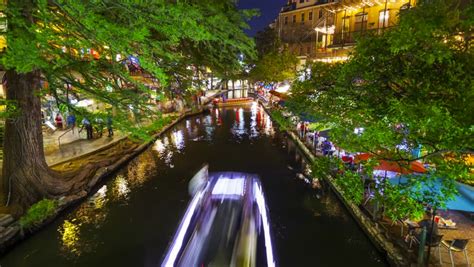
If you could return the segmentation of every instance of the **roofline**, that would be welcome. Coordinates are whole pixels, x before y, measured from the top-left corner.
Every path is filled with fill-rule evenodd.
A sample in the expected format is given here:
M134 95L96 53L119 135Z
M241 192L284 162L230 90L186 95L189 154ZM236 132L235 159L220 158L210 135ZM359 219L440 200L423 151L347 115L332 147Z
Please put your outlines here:
M320 7L324 7L334 5L339 4L340 0L335 0L334 2L321 4L316 4L299 8L292 10L287 11L279 12L279 15L284 14L288 14L294 12L298 12L304 10L316 8Z

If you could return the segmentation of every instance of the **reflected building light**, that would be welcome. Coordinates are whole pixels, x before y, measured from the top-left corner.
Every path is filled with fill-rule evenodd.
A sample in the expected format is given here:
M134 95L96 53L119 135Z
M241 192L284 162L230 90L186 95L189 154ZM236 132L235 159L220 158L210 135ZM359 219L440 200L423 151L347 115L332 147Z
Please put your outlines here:
M182 130L179 130L172 133L172 140L177 150L181 150L185 147L184 138Z
M186 120L186 129L187 129L190 134L192 130L191 124L191 121L190 120Z
M127 197L130 191L130 189L128 185L128 181L126 179L123 175L118 175L120 176L117 176L114 182L114 191L119 198L122 197Z
M244 131L245 123L244 112L243 108L239 108L238 112L240 119L238 129L242 131L243 129Z
M73 223L74 221L65 220L59 231L61 235L61 239L63 248L64 249L78 256L81 254L81 250L79 248L80 232L80 228L78 224Z
M272 122L270 116L266 116L265 121L265 134L268 135L272 136L274 134L274 130L272 126Z
M107 191L107 187L108 186L104 185L88 200L93 203L96 209L100 209L104 207L107 201L106 196Z
M161 139L157 139L155 143L154 149L160 154L161 157L164 153L166 148Z
M256 200L259 211L261 215L263 227L265 244L266 253L267 261L267 266L270 267L275 267L276 265L273 253L273 246L270 234L270 229L268 217L267 213L265 200L260 185L255 182L253 187L254 187L255 200Z

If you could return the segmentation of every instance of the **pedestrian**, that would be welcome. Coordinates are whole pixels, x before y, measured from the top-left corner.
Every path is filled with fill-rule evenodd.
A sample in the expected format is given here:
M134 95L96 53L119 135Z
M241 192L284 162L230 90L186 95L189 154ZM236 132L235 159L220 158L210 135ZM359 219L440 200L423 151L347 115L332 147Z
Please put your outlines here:
M93 137L93 130L91 122L85 117L84 117L82 121L82 125L81 132L83 128L85 128L87 133L87 139L92 139Z
M73 134L74 132L74 131L76 124L76 118L74 114L72 113L70 113L67 117L66 119L67 127L72 129Z
M305 124L303 121L300 126L301 138L302 139L304 139L305 131Z
M64 128L63 127L63 120L60 114L58 112L55 118L56 127L60 129Z
M114 135L112 125L113 124L112 117L109 115L108 115L106 120L106 124L108 131L108 137L112 137Z
M99 137L102 137L103 133L104 126L104 122L102 118L98 117L96 119L96 131Z

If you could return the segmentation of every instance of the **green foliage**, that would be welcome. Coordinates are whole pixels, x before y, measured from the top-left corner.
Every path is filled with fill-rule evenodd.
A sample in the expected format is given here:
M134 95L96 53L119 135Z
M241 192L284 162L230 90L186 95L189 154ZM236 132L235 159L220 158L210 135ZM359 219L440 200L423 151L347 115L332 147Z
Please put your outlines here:
M151 96L156 94L165 95L171 98L184 95L189 88L196 70L208 67L223 74L228 68L235 72L242 68L237 55L242 54L249 59L255 56L254 42L242 30L248 27L246 21L257 13L252 10L238 10L235 1L230 0L170 1L163 0L151 1L79 1L71 0L49 1L33 1L21 0L8 2L6 12L9 26L7 33L8 47L5 53L0 53L0 63L8 70L24 73L38 70L42 80L47 81L49 86L40 95L49 94L55 98L61 111L72 110L76 115L92 117L90 113L69 104L64 84L69 83L72 87L69 91L69 97L72 93L82 99L92 99L97 103L107 103L114 107L114 120L119 127L128 123L129 130L134 126L135 117L150 119L157 115L149 103ZM138 58L143 72L157 79L160 88L156 91L148 88L144 81L130 75L125 62L130 54ZM94 57L86 52L89 48L99 52L99 57ZM134 110L134 120L128 121L131 105ZM121 59L116 61L116 55L120 55Z
M287 49L281 48L281 43L275 29L267 28L257 33L256 40L258 55L258 59L252 63L253 67L249 74L250 78L255 81L272 82L277 82L295 79L297 72L296 68L299 62L298 58Z
M44 199L31 206L28 210L25 215L20 218L20 224L22 228L28 228L39 224L54 214L55 214L58 205L57 201L48 199Z
M347 170L340 174L336 177L335 182L338 185L343 189L343 195L347 198L352 202L358 205L362 203L364 198L364 186L362 177L357 173L353 171Z
M317 63L311 66L312 71L307 80L295 83L292 89L292 96L287 105L296 114L304 112L320 118L319 123L332 125L331 140L343 149L353 152L367 152L373 154L374 162L381 159L400 163L421 160L435 167L426 175L411 177L406 185L394 186L384 183L381 194L376 197L379 202L384 204L386 213L393 219L419 216L421 202L441 209L456 193L455 180L472 184L473 178L464 158L474 148L474 117L465 114L474 114L474 53L471 36L474 26L473 7L459 8L459 1L451 0L422 1L417 6L401 13L399 26L380 33L367 34L359 40L349 60L341 65L324 65ZM438 178L441 184L437 190L421 190L421 184L433 185ZM422 146L425 152L420 158L412 154L410 150ZM361 134L354 133L354 128L364 128ZM342 183L348 191L354 185ZM407 149L400 148L403 143Z
M272 109L271 114L272 119L276 121L281 130L285 131L287 130L291 131L293 129L293 125L289 118L285 117L282 112L281 110L273 110Z
M274 51L264 55L264 56L255 63L255 67L250 71L250 78L256 81L273 82L278 82L288 80L293 80L296 76L296 68L299 61L297 57L287 50L280 51Z

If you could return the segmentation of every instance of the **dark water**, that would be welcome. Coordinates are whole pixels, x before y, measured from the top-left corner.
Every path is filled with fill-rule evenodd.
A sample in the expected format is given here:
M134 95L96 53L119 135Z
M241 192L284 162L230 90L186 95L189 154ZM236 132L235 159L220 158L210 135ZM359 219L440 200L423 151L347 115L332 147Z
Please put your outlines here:
M210 171L236 171L260 174L270 214L276 247L276 253L279 266L385 266L386 264L367 238L332 193L313 190L300 178L305 166L294 145L274 129L268 116L255 104L251 107L215 110L209 115L198 116L183 121L152 146L97 189L96 193L86 201L61 217L43 230L17 246L0 260L1 267L27 266L158 266L190 199L187 192L187 182L204 163L209 163Z

